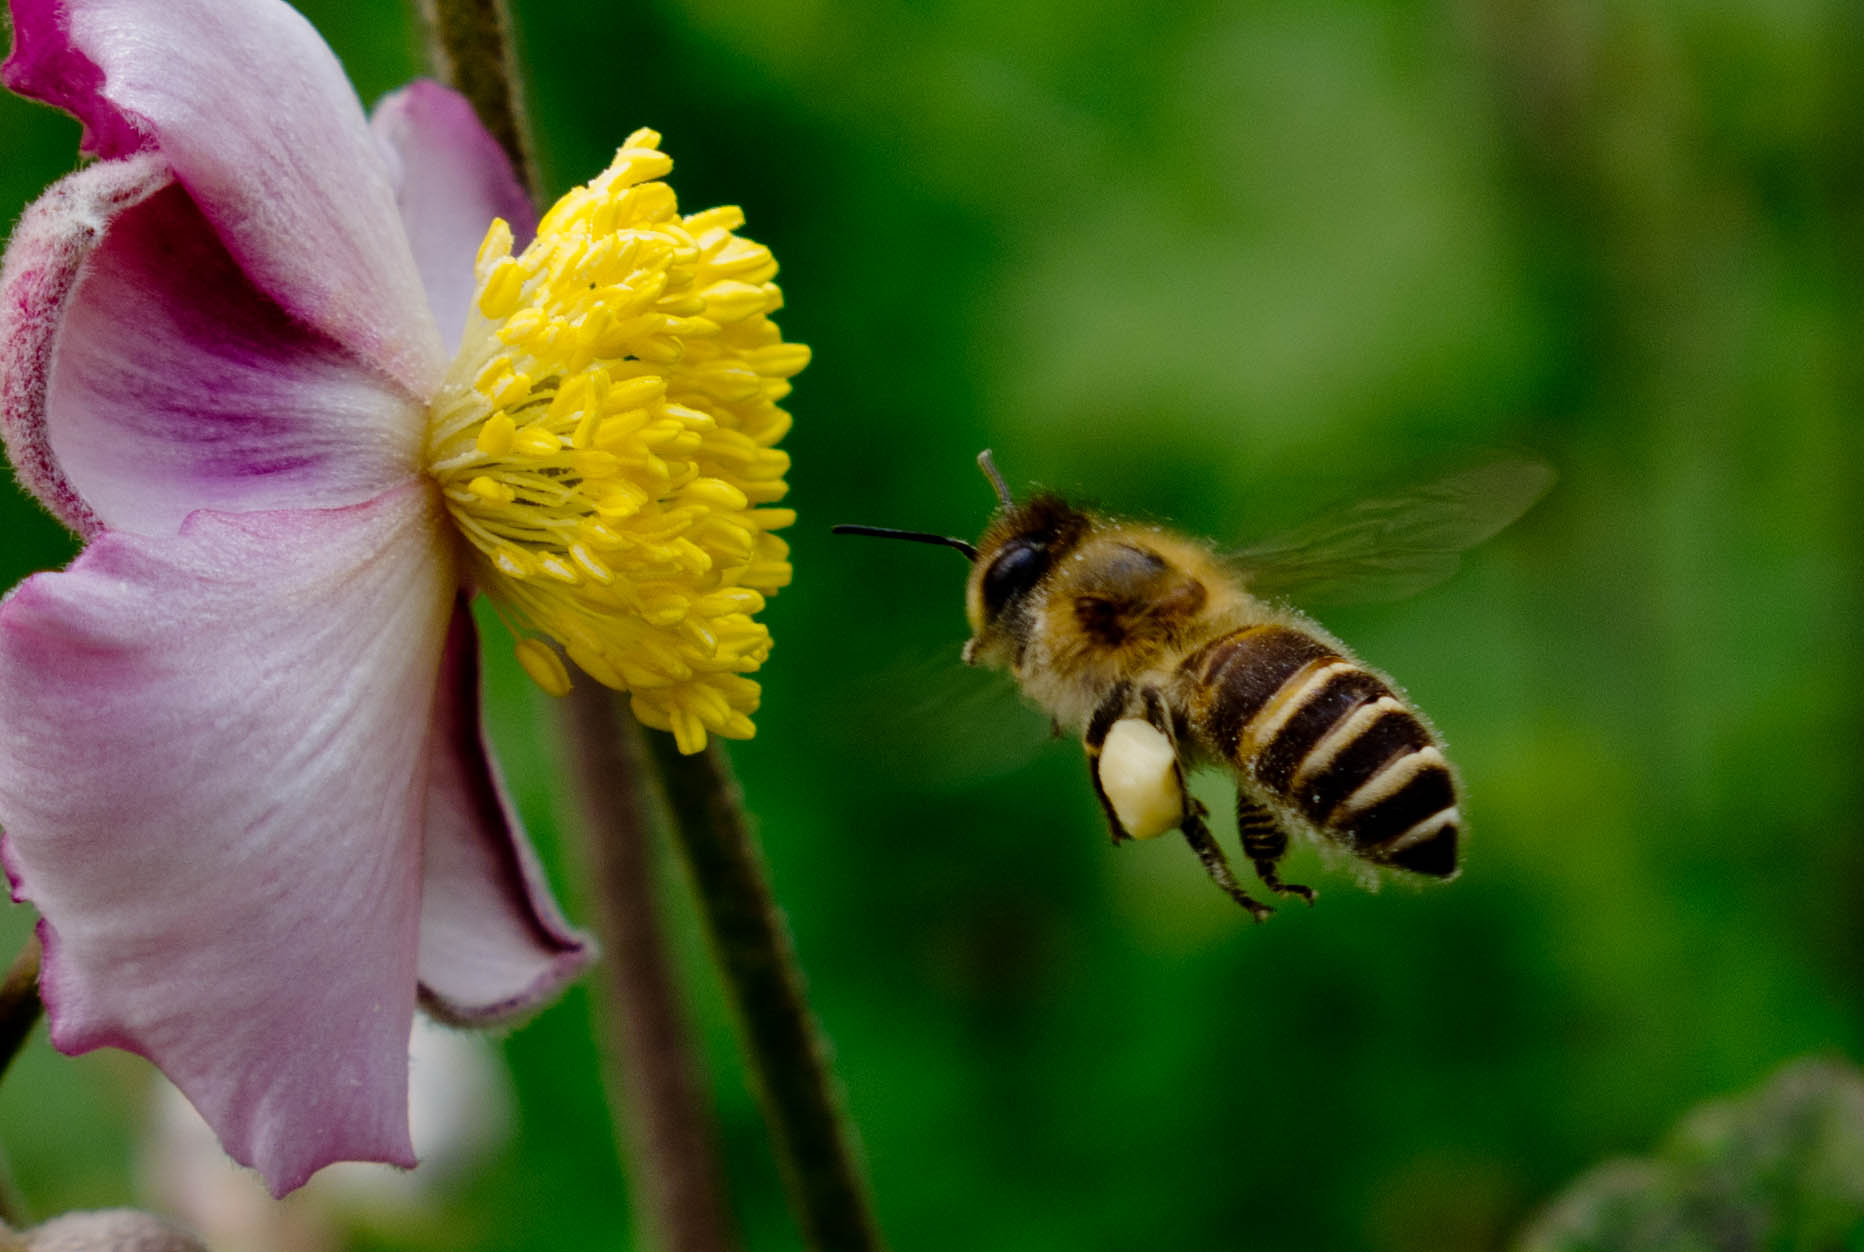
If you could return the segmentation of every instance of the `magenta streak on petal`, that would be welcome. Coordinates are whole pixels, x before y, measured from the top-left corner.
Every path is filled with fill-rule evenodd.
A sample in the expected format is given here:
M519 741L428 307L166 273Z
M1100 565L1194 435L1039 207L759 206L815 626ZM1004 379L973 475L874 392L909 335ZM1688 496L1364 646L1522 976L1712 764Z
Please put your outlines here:
M99 536L66 572L34 576L0 605L0 822L15 890L41 911L47 948L42 984L54 1044L69 1053L113 1045L150 1057L198 1107L234 1158L257 1167L281 1195L334 1159L413 1163L407 1128L407 1044L416 995L424 812L435 688L455 587L449 543L432 488L417 484L345 510L193 515L177 536L156 540L113 531Z
M426 400L439 381L446 363L387 179L381 151L335 56L303 17L279 0L15 0L17 88L69 109L86 121L106 154L126 152L132 122L137 146L157 148L255 285L296 318L325 332L417 400ZM102 72L59 77L68 68L84 64Z
M590 942L567 926L551 896L540 866L507 801L480 725L481 692L476 630L464 599L456 604L435 705L435 744L427 807L420 962L423 1007L441 1020L460 1025L486 1025L536 1010L594 957Z
M43 388L42 443L56 460L57 481L76 491L89 515L108 528L172 534L193 509L249 510L357 504L416 476L425 416L415 403L320 332L295 321L251 285L180 185L170 184L119 212L84 263L84 272L59 309L39 313L56 325L50 375ZM8 403L9 424L29 425L28 403Z
M4 65L0 65L0 83L19 94L44 101L75 115L85 126L82 148L104 157L118 157L154 144L134 118L113 107L103 94L104 72L70 40L68 7L64 0L11 0L15 44Z
M9 240L0 276L0 432L19 480L54 516L79 533L88 536L100 528L98 519L59 466L51 448L45 416L46 397L63 316L84 267L113 219L171 183L171 176L159 156L143 155L96 164L62 179L26 210Z

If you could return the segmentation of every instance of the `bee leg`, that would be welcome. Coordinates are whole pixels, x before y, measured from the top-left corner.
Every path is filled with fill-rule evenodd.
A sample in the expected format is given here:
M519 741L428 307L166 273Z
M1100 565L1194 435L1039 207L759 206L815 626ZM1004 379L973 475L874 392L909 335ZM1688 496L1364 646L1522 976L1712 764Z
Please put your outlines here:
M1100 780L1099 761L1109 730L1123 715L1130 697L1130 684L1122 682L1115 685L1092 715L1083 737L1091 783L1108 825L1112 843L1117 845L1132 838L1120 821Z
M1316 893L1307 886L1281 883L1276 866L1288 848L1288 837L1286 831L1268 810L1239 790L1236 799L1237 823L1244 853L1250 858L1261 881L1274 893L1299 896L1311 906Z
M1193 801L1180 828L1187 841L1199 857L1206 871L1215 882L1241 906L1250 912L1255 921L1261 922L1274 912L1273 908L1250 897L1237 881L1222 851L1203 820L1202 806Z

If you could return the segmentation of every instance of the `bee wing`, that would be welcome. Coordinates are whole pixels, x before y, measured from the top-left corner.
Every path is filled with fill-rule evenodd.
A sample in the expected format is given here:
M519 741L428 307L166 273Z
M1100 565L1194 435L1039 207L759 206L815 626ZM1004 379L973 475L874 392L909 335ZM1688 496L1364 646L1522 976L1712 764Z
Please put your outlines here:
M1393 600L1414 594L1449 577L1459 566L1461 553L1494 535L1526 512L1550 487L1556 475L1549 465L1529 458L1496 459L1431 482L1406 493L1364 500L1269 540L1226 554L1254 596L1316 604Z
M964 665L959 660L962 639L931 651L907 654L873 674L861 689L867 697L854 711L865 749L884 764L888 776L915 786L938 788L1009 774L1030 762L1052 740L1047 719L1021 699L1014 683L1004 674Z

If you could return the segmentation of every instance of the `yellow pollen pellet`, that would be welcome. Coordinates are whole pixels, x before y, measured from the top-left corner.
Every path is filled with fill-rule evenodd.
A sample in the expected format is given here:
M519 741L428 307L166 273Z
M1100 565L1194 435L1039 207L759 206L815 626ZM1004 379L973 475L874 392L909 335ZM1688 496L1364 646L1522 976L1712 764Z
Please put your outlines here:
M546 692L554 696L564 696L571 688L571 681L561 659L554 650L536 639L523 638L515 646L516 657L529 676Z

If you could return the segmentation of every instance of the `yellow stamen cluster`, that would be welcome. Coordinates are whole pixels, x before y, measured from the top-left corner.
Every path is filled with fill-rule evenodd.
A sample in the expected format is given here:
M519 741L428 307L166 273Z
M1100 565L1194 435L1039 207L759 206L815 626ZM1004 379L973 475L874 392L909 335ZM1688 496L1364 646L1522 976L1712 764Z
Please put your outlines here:
M733 233L744 221L736 207L679 216L656 132L632 134L603 175L565 195L542 219L535 240L514 257L510 226L495 220L476 259L477 291L459 356L432 407L427 462L472 553L475 583L490 595L518 639L517 655L534 680L556 695L568 691L570 677L551 641L596 681L630 693L635 714L650 726L672 731L684 753L702 749L708 733L749 738L760 689L751 678L771 648L768 630L752 617L791 576L786 544L770 532L794 522L793 510L765 507L785 495L788 456L775 447L791 422L779 403L810 356L806 346L786 343L769 317L782 304L770 251Z

